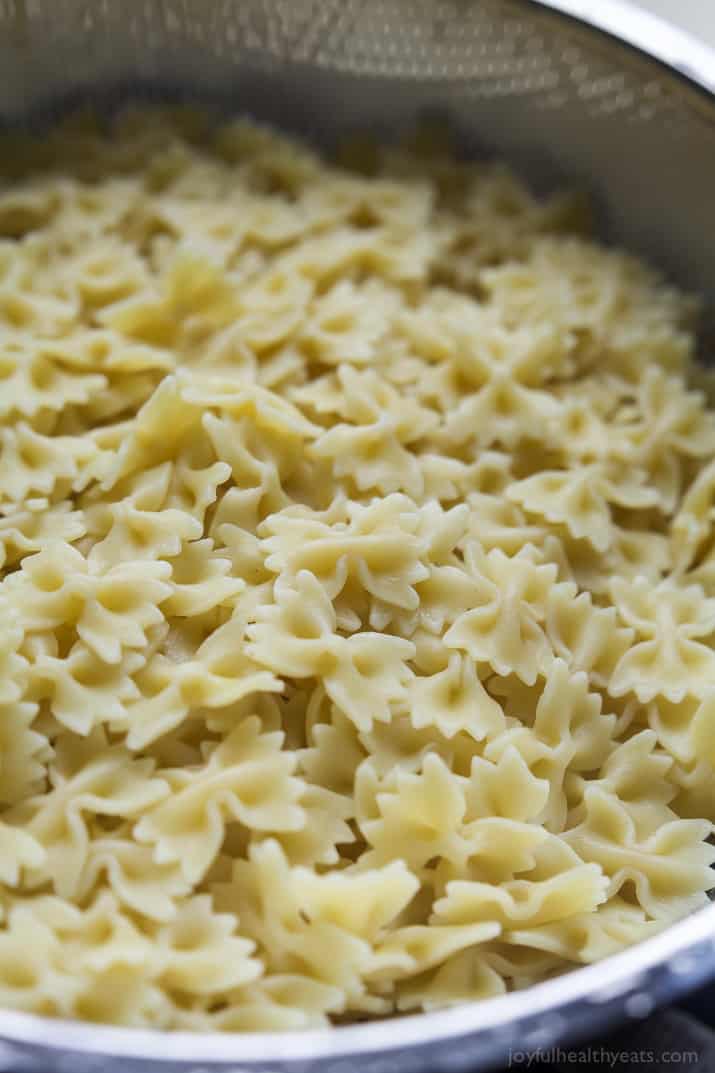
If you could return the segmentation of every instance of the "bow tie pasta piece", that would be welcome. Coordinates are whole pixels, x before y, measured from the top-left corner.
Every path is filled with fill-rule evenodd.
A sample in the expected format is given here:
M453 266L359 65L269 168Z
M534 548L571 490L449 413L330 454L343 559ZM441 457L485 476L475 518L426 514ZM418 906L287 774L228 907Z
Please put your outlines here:
M150 940L129 916L121 913L115 899L107 892L102 892L88 909L75 922L75 927L67 929L62 938L66 956L74 954L82 968L92 976L96 974L100 977L116 968L127 964L142 967L148 976L156 976L155 957Z
M557 656L571 668L586 671L591 682L598 687L608 688L616 666L631 645L634 634L631 628L618 625L618 617L615 609L596 607L588 592L578 592L577 586L569 582L554 585L547 598L546 622L546 632Z
M662 697L658 697L645 706L648 726L655 732L657 739L675 761L688 764L701 760L711 764L715 759L715 752L712 747L711 742L714 714L712 690L708 689L702 698L687 696L679 702L671 702Z
M5 504L0 507L0 572L13 568L27 555L40 551L51 541L71 544L83 537L87 531L87 525L82 511L73 509L73 503L64 501L52 506L47 499L32 497L21 504Z
M260 539L255 535L263 512L261 504L266 490L262 485L255 488L240 489L235 486L227 490L217 505L208 531L221 555L225 555L231 560L232 574L258 586L269 581L270 574L265 564L265 558Z
M448 341L444 353L424 355L438 361L428 370L426 383L417 385L417 390L426 394L432 404L442 413L443 419L437 436L438 442L451 448L466 443L474 443L483 447L496 442L512 448L525 439L547 440L551 423L559 418L562 408L551 392L542 390L567 359L568 341L546 324L525 330L504 325L498 310L485 306L478 306L463 297L437 292L439 315L442 326L441 341ZM427 316L430 307L415 314L418 318ZM545 421L541 429L535 419L539 413Z
M520 868L520 875L497 884L483 881L481 875L474 879L448 879L441 898L434 902L431 922L437 924L462 925L495 920L504 928L506 936L513 927L532 927L563 920L578 914L593 912L607 899L609 882L598 865L593 863L584 864L581 857L563 840L542 831L543 837L532 849L530 861Z
M486 552L496 548L511 557L517 554L525 547L530 545L535 549L540 548L551 539L560 539L549 532L544 526L537 523L528 523L522 509L500 495L489 495L477 492L468 492L467 502L470 509L469 526L469 536L479 542Z
M598 604L608 601L611 581L615 576L631 580L643 575L651 584L656 584L672 569L674 562L669 549L669 539L661 533L651 532L641 529L626 529L614 528L611 546L605 554L598 553L588 541L572 541L564 532L559 533L560 552L559 557L564 579L571 580Z
M413 497L421 497L423 490L423 480L417 459L401 442L394 420L388 412L370 424L355 426L342 423L334 426L317 438L311 446L310 457L330 462L335 479L348 477L360 495L373 489L384 495L399 491Z
M346 639L334 635L335 645L330 647L328 654L328 669L320 674L327 692L338 706L342 708L360 730L369 730L374 722L389 722L393 708L406 700L412 674L407 663L414 653L414 646L407 640L371 632L357 633Z
M28 288L18 288L12 285L4 286L0 282L0 324L5 330L10 332L14 330L35 332L40 336L51 336L66 331L76 317L77 310L74 296L33 292Z
M201 770L167 772L172 797L143 817L134 829L137 840L155 846L155 854L159 862L180 862L186 880L193 884L203 877L221 846L225 825L229 819L239 821L249 828L266 831L294 830L303 826L306 819L299 803L303 784L294 774L296 763L295 756L282 750L283 734L261 734L259 719L253 717L246 720L212 751Z
M483 387L504 372L509 372L520 385L537 388L548 383L554 377L568 372L571 340L546 322L531 326L526 330L519 326L505 324L501 311L497 305L478 304L469 298L445 289L434 289L418 310L406 311L398 323L418 353L437 368L448 371L446 409L453 409L466 388L473 391Z
M46 178L41 182L29 182L24 189L8 187L4 187L0 196L0 234L4 238L20 238L40 228L52 219L63 204L64 198L64 191L59 183L50 181Z
M595 778L573 776L571 789L574 805L569 816L569 830L583 822L588 812L588 795L600 792L607 794L627 811L638 841L644 842L652 835L669 824L677 816L669 805L678 797L677 772L672 758L660 749L653 731L643 730L637 732L625 742L615 745Z
M421 770L426 756L433 753L442 758L456 775L468 777L474 756L481 752L482 744L466 731L459 731L450 737L444 736L433 726L415 729L409 714L394 715L390 723L375 723L369 732L360 732L358 738L371 762L371 770L382 779L397 769L414 773ZM365 756L361 755L358 759L355 770Z
M339 988L345 1001L360 1001L366 993L366 980L377 962L372 944L413 897L419 883L402 862L396 861L383 867L321 876L302 868L290 868L277 843L269 840L251 848L248 859L234 863L232 882L214 887L214 899L217 907L237 913L247 934L254 939L270 973L300 972L309 978Z
M275 359L277 348L284 347L283 355L290 355L290 370L299 375L304 369L305 363L297 345L297 337L304 322L313 290L313 283L305 276L285 270L283 265L268 268L256 278L249 270L246 286L241 288L238 296L239 308L237 316L233 322L241 338L254 354Z
M230 576L232 564L230 559L224 557L214 549L213 541L208 539L187 543L179 555L170 559L172 592L163 609L166 615L188 617L199 615L219 606L230 606L234 597L245 590L245 581Z
M76 289L84 309L89 312L99 310L108 305L141 294L151 285L151 277L143 260L120 240L106 236L93 235L87 248L80 249L75 257L64 262L63 267L68 286Z
M713 786L713 769L709 760L701 761L697 760L686 764L674 764L669 776L677 793L672 803L672 809L677 815L691 819L705 818L715 825L715 794Z
M626 426L629 439L632 443L636 457L645 461L672 449L685 456L705 460L710 459L715 451L715 417L706 408L705 396L700 392L688 391L680 378L668 375L660 366L647 367L638 388L638 405L633 408L633 418Z
M184 397L183 384L176 376L167 376L143 406L130 426L130 433L122 442L111 465L107 469L101 483L101 491L108 492L128 476L151 469L162 475L166 483L163 500L156 506L187 510L202 517L208 505L214 501L217 487L230 476L228 464L216 459L210 441L202 428L203 407ZM160 463L172 463L161 470L157 469Z
M14 703L22 698L26 682L28 662L20 650L23 644L25 628L20 609L15 607L11 597L6 593L6 585L0 588L0 703Z
M45 735L33 727L38 709L38 704L26 701L0 702L0 805L5 806L17 804L27 798L41 792L46 774L46 763L53 752Z
M149 560L153 562L179 555L184 542L199 539L203 531L202 523L188 511L171 506L163 507L171 498L172 467L169 462L121 482L105 500L87 500L84 513L90 537L94 542L88 555L88 561L101 569L106 569L120 562Z
M611 584L611 594L622 620L636 631L636 642L621 658L614 670L609 690L615 697L633 692L641 703L646 703L659 696L677 704L687 696L703 696L715 673L715 653L707 640L715 630L715 600L705 598L702 588L696 585L680 588L672 580L664 580L653 588L641 577L632 582L614 578Z
M191 885L182 877L180 864L174 862L158 863L154 858L152 846L137 845L131 838L94 837L89 845L86 861L77 882L77 897L84 900L90 892L101 887L103 877L119 903L131 911L158 922L168 921L176 916L178 899L190 893Z
M420 478L418 457L409 451L410 445L427 437L438 425L437 415L401 386L394 387L373 369L358 371L348 365L341 365L336 373L325 376L295 390L293 394L298 404L312 407L324 421L329 414L334 418L332 425L320 435L310 450L311 457L331 461L336 476L350 475L360 490L375 486L384 493L401 489L397 479L404 481L404 491L411 495L421 495L423 490ZM379 444L390 453L392 464L399 464L403 472L390 477L389 470L384 466L377 470ZM345 452L351 443L360 451L359 468L348 469L350 462ZM342 417L342 421L336 424L335 417Z
M441 643L444 632L466 613L475 608L483 597L483 588L479 580L466 572L460 565L435 565L429 564L427 577L415 586L419 601L415 611L409 615L402 615L398 620L401 628L414 642L417 631L422 630L439 640L441 658L440 664L445 665L449 653Z
M580 369L585 369L600 356L605 358L606 371L638 381L648 360L672 372L681 372L692 353L692 337L687 330L692 320L693 303L668 286L649 268L619 251L608 250L577 238L540 237L534 241L528 258L521 264L505 264L483 271L482 280L490 300L497 305L509 321L523 325L546 319L563 333L574 334L574 356Z
M124 650L143 650L148 644L147 631L165 621L159 606L173 594L168 582L172 569L167 562L120 563L103 571L70 545L57 543L23 561L21 569L6 581L6 590L11 600L21 607L26 629L44 632L72 626L83 643L104 664L120 664Z
M6 925L0 933L0 1000L4 1008L28 1010L32 1012L50 1012L57 1016L71 1016L74 1010L75 1000L82 987L74 966L63 959L61 939L39 913L20 903L10 908ZM63 912L78 914L77 910L67 906Z
M549 785L546 779L535 777L516 747L508 744L495 759L486 759L476 756L472 760L468 787L466 789L467 817L476 820L494 820L501 818L522 822L533 820L540 816L549 796Z
M236 919L232 914L213 912L209 895L202 895L183 901L172 921L159 925L149 937L152 945L152 957L155 963L152 973L165 989L191 995L213 995L234 987L239 987L258 979L262 972L261 962L251 956L255 945L248 940L235 935Z
M202 1009L186 1011L181 1008L177 1011L177 1024L194 1031L254 1032L259 1031L272 1032L324 1027L331 1023L330 1016L344 1007L344 997L341 989L296 972L292 973L274 973L243 987L231 991L226 1007L206 1012ZM376 999L372 1010L378 1012Z
M213 910L210 895L201 895L183 902L173 919L159 927L154 938L158 959L163 962L159 977L161 984L170 990L192 995L213 995L244 986L262 976L263 968L260 961L253 957L254 943L235 934L237 921L233 914L219 914Z
M399 181L384 175L368 178L357 173L328 169L322 164L323 180L321 186L307 185L304 191L302 204L314 225L323 228L341 223L356 225L385 227L398 234L410 234L415 227L427 226L433 206L434 188L421 175L401 176Z
M243 493L244 497L250 492L255 494L255 527L263 516L288 506L290 502L284 492L281 483L281 475L285 477L290 475L292 467L287 451L269 437L257 435L252 420L246 417L236 419L216 416L207 412L202 423L217 455L229 468L234 487L229 489L227 495Z
M211 263L224 266L231 257L239 254L244 238L241 227L237 219L237 199L212 205L202 200L197 202L174 184L168 174L170 167L179 160L176 156L172 165L166 164L166 174L159 176L159 166L156 167L156 183L164 187L163 197L136 207L130 227L140 237L147 237L153 229L158 229L159 235L165 241L154 251L163 269L171 259L176 257L177 249L201 248ZM117 295L115 300L123 296Z
M605 410L598 405L597 386L592 384L587 387L585 381L572 382L560 385L557 389L557 396L563 404L551 423L551 440L565 464L570 468L585 465L601 464L608 468L632 464L636 453L627 433L627 429L622 427L618 405L620 399L607 396Z
M248 656L277 674L299 677L320 676L328 694L349 716L359 729L369 730L373 720L389 722L392 704L405 698L411 673L406 662L413 654L415 646L403 639L375 633L357 633L346 639L336 632L335 612L321 585L309 571L301 571L289 582L280 575L275 584L275 603L261 608L256 624L249 626L247 632L250 642L246 649Z
M321 365L340 366L346 362L356 366L365 366L375 362L392 318L400 308L399 294L373 280L360 287L346 279L335 284L328 292L313 299L298 333L298 346L311 360Z
M515 753L500 760L495 767L473 760L470 779L455 775L438 755L430 753L424 757L419 772L394 770L381 779L377 775L373 761L367 759L357 772L356 795L359 803L358 820L362 832L370 847L369 862L381 863L391 858L402 836L405 840L401 852L413 870L419 871L432 862L443 862L449 871L459 874L470 860L487 873L501 877L533 865L533 849L547 836L543 829L523 822L524 817L530 819L542 810L548 791L546 784L532 776L527 767ZM521 801L506 800L507 788L522 795Z
M440 441L448 451L472 444L481 448L495 446L513 449L520 443L528 440L548 442L550 422L559 413L559 403L550 393L523 385L514 380L509 368L495 370L486 384L477 391L468 395L446 416L439 434Z
M612 504L631 509L642 509L658 505L659 497L654 489L646 487L637 473L631 473L626 483L621 474L611 475L602 466L594 465L566 471L543 471L512 484L507 491L507 496L524 508L527 513L543 517L551 523L564 526L572 538L588 540L598 552L605 552L610 548L613 538Z
M259 364L258 358L246 341L239 325L232 321L228 326L215 334L196 352L186 356L180 366L186 370L190 369L197 375L219 376L223 379L230 378L246 384L255 384L260 383L269 388L272 386L270 372L274 367L278 370L284 369L286 356L290 358L291 367L295 366L300 370L300 361L293 351L279 352L264 362ZM172 368L178 369L178 363L174 361Z
M77 887L88 855L90 842L89 816L135 818L171 792L167 781L153 775L155 764L151 759L134 759L123 745L108 745L102 731L96 731L80 743L74 735L67 736L56 745L57 756L49 770L51 789L19 803L8 815L8 820L23 825L25 831L38 841L44 850L44 858L28 877L34 887L50 882L60 897L71 898Z
M25 830L0 822L0 882L9 887L17 887L24 869L36 870L44 864L45 858L45 851L41 843Z
M450 960L453 956L466 949L476 955L474 948L496 938L501 932L500 924L494 922L485 922L472 925L459 926L415 925L396 929L378 946L376 951L379 967L370 977L379 981L383 975L391 983L402 979L417 976Z
M687 569L691 567L701 548L711 537L713 522L715 518L715 461L712 461L700 471L683 498L672 524L671 535L672 551L675 562L680 569Z
M515 950L525 947L554 954L563 959L565 969L571 961L588 964L602 959L654 934L659 928L658 922L649 918L648 914L639 906L635 906L616 895L600 906L597 913L576 914L560 921L524 929L514 928L503 934L504 942L514 946Z
M169 642L168 653L156 652L137 676L139 695L113 721L114 729L127 731L127 744L132 749L141 750L181 724L191 711L200 708L213 710L225 708L252 694L281 692L282 682L246 652L244 618L237 612L233 617L216 629L200 644L193 658L187 658L182 648L173 649Z
M268 518L260 530L267 535L262 542L266 552L265 564L271 571L297 574L303 569L321 581L331 602L335 600L351 580L373 598L369 624L377 626L376 616L384 627L397 610L414 611L419 607L418 584L429 575L424 561L432 550L417 531L423 516L414 503L405 497L396 494L366 507L353 503L346 504L344 520L327 521L318 513L291 507Z
M389 414L392 419L395 432L401 443L407 444L424 438L437 428L438 419L435 413L421 404L417 399L400 392L374 369L357 370L348 364L341 364L330 381L334 408L320 404L320 396L316 399L315 408L321 413L335 413L349 423L358 426L369 426L378 421L381 415ZM311 396L305 394L306 389L296 394L300 401L310 401ZM317 386L326 382L322 378L315 381Z
M532 881L524 879L514 880L497 887L474 881L453 881L447 885L446 896L435 903L435 923L456 925L486 921L495 921L507 930L517 926L538 926L585 912L593 911L605 900L608 881L597 864L574 863L570 869L548 879Z
M438 755L430 754L424 758L421 772L416 774L397 770L384 788L377 777L371 759L364 761L357 774L356 796L363 806L369 806L364 814L358 813L360 829L371 848L369 859L371 863L381 865L393 859L399 845L399 852L413 871L418 871L435 857L453 860L458 866L468 858L470 846L462 831L462 824L466 811L464 792L466 780L453 774Z
M648 822L652 827L658 821L654 818L661 814L664 822L673 817L669 809L658 806L667 806L677 794L669 778L673 764L673 759L659 749L656 734L650 730L641 730L624 742L614 746L598 773L598 777L584 781L584 790L596 786L611 792L623 803L628 803L634 815L637 807L643 814L643 823ZM578 815L578 810L573 810L572 819Z
M687 759L703 758L711 767L715 768L715 691L708 690L695 713L692 722L692 750L687 757Z
M343 857L357 841L353 828L348 824L354 817L354 804L351 796L333 791L323 786L310 784L307 780L300 797L300 807L305 817L304 825L297 829L275 832L274 837L285 853L290 863L310 867L339 865ZM298 771L303 775L299 761Z
M447 669L431 676L413 678L411 685L411 720L416 729L433 726L449 739L461 731L468 733L478 741L494 736L504 728L504 717L501 707L487 692L477 674L474 663L469 656L451 653Z
M119 564L108 571L94 588L93 598L86 601L82 614L77 623L77 635L106 663L119 663L123 649L143 649L147 646L148 632L163 622L164 616L158 605L176 596L167 583L170 569L166 563L142 563L137 568L132 564Z
M507 730L488 744L484 754L493 761L507 748L515 747L531 769L537 768L549 783L549 801L540 818L547 830L557 832L564 828L570 803L570 778L599 767L607 758L613 746L616 716L604 711L601 696L589 690L588 678L584 672L572 675L563 660L556 659L547 676L533 689L518 688L512 680L490 681L492 692L501 697L510 718Z
M490 339L488 328L495 328L494 319L488 310L477 305L467 296L447 287L436 286L428 290L418 308L402 308L397 319L397 328L406 338L413 349L420 357L436 366L454 362L461 362L468 368L472 365L480 374L480 380L486 379L491 362ZM449 402L454 403L455 399L450 397Z
M473 607L462 614L444 635L444 642L448 647L466 651L476 662L486 662L501 676L514 672L526 684L533 684L537 676L549 666L553 657L551 648L542 626L547 595L556 578L556 568L552 564L536 565L528 558L522 555L510 559L497 548L486 554L476 543L470 543L464 555L469 574L479 588L478 596Z
M146 289L141 293L104 307L99 318L102 324L131 339L144 343L168 347L189 345L230 322L238 309L232 289L223 271L201 250L186 248L177 252L155 292Z
M397 984L397 1009L402 1012L421 1010L427 1011L444 1008L498 996L506 992L505 973L502 965L493 968L489 954L481 954L480 950L467 949L459 952L433 971ZM532 976L533 981L546 975L542 964Z
M256 385L241 385L230 379L210 376L202 378L178 375L177 386L182 400L188 405L201 411L207 407L236 417L249 416L257 426L283 439L305 439L316 435L319 430L293 405L273 392Z
M500 163L472 163L459 175L455 176L451 150L443 145L440 153L425 158L422 153L402 164L400 174L405 169L410 173L425 167L440 191L445 204L445 228L449 241L438 260L436 270L439 278L467 293L481 293L483 271L498 264L518 262L527 257L535 240L541 235L588 231L590 227L590 207L584 197L578 194L555 194L544 200L536 198L519 179Z
M507 751L516 750L530 771L538 771L548 787L542 810L537 817L547 831L563 831L570 807L569 777L603 763L611 747L616 717L603 713L601 696L589 692L586 674L570 675L564 662L556 659L543 683L527 688L510 680L490 680L490 690L502 699L508 718L507 728L486 745L485 757L494 762L505 756Z
M304 869L294 871L294 895L305 916L332 924L354 935L373 940L385 931L406 907L418 890L418 882L402 861L395 861L383 868L360 871L355 870L323 876Z
M594 763L607 747L615 720L602 712L601 696L590 691L587 675L582 671L572 675L563 661L556 659L547 676L534 713L533 730L538 737L555 749L564 746L570 751L569 764L577 770Z
M120 723L127 717L127 706L139 697L139 690L132 676L143 667L144 657L137 652L129 653L118 663L109 664L99 661L95 653L81 642L75 643L65 657L59 656L56 642L51 636L46 648L35 653L31 666L31 689L38 699L48 699L51 713L63 727L83 736L103 724Z
M715 860L715 848L705 841L711 833L711 824L701 820L678 819L673 812L671 821L663 823L659 815L657 829L643 837L639 837L635 814L613 794L597 786L587 788L584 796L585 818L580 824L564 834L564 838L584 860L593 862L601 867L610 881L609 896L618 892L625 883L631 882L638 902L652 918L666 920L680 917L706 903L708 897L703 893L710 881L710 868Z
M202 428L221 464L230 468L226 476L245 494L253 492L256 524L267 515L290 505L292 497L299 500L320 495L318 473L305 454L305 441L312 439L319 431L301 413L286 400L271 392L256 386L237 386L234 381L211 378L186 389L186 395L202 408L209 406L219 410L220 417L210 412L202 414Z
M100 476L106 460L96 443L85 437L63 436L44 436L34 430L26 422L20 422L11 428L0 429L0 499L21 502L31 497L31 493L49 496L63 489L77 493L92 479Z
M285 253L282 262L286 269L314 282L320 289L324 289L340 277L351 279L362 276L377 277L408 292L427 282L430 265L435 253L435 235L421 234L419 230L399 231L386 227L377 227L364 229L338 225L334 229L307 237L305 241Z
M337 706L331 704L329 722L317 721L307 728L308 746L300 752L300 767L312 784L323 786L333 792L349 796L351 801L356 770L366 754L353 723ZM319 692L323 692L322 687L318 687Z
M266 427L260 427L254 418L246 415L235 418L223 417L219 419L208 413L204 418L203 425L214 446L216 454L230 465L232 486L223 496L232 495L236 504L241 507L230 520L248 530L251 536L266 517L301 502L321 510L330 502L331 495L321 486L325 468L311 462L304 453L301 434L294 435L291 426L275 432Z
M0 346L0 376L3 387L0 402L0 419L5 421L18 415L29 420L36 419L44 410L59 414L73 406L86 404L94 396L103 392L107 385L106 376L84 371L81 366L77 368L68 368L43 353L42 347L31 346L22 336L10 336L3 337Z

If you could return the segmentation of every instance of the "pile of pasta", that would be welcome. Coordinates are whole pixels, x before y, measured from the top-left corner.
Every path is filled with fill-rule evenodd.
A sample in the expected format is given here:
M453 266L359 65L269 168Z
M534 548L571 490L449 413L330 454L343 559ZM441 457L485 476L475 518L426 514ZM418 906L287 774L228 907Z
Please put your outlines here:
M708 378L694 366L693 304L637 260L588 239L588 212L579 197L536 198L501 165L460 163L433 137L385 150L354 142L336 164L264 127L138 109L103 130L79 116L43 139L5 142L0 209L0 1006L124 1025L231 1031L291 1029L460 1003L527 986L641 940L705 903L715 852L715 414L707 402Z

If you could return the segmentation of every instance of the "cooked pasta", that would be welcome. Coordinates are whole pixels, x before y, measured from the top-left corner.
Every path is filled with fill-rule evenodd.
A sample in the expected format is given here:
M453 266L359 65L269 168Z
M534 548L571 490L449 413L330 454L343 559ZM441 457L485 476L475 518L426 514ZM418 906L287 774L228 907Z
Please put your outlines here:
M6 148L0 211L0 1005L36 1013L167 1029L254 1031L300 1028L487 998L622 950L703 904L713 883L715 800L715 421L694 366L693 304L637 260L590 239L582 198L538 199L500 165L458 163L435 138L327 163L304 146L244 120L217 127L190 114L136 110L103 130L84 118Z

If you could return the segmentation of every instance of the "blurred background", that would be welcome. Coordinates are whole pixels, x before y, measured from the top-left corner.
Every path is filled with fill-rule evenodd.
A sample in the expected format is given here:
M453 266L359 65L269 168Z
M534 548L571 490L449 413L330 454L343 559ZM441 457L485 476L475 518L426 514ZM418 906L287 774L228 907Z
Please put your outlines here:
M668 19L683 28L715 44L715 0L635 0L636 4L653 13Z

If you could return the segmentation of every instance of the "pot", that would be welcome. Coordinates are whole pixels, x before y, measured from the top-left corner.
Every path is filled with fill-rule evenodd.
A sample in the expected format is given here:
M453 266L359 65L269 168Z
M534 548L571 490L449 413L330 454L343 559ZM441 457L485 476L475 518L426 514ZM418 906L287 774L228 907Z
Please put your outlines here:
M715 52L621 0L439 0L4 0L0 5L0 122L40 125L80 99L109 109L128 96L189 98L244 112L328 144L354 127L389 136L426 113L445 117L464 151L505 157L539 188L564 183L592 192L601 235L648 257L680 285L703 296L705 336L715 327ZM514 1053L554 1047L648 1013L715 975L715 904L629 951L519 992L447 1010L331 1029L255 1035L165 1033L64 1022L0 1010L0 1072L206 1073L213 1069L234 1073L339 1073L357 1068L363 1073L454 1073L491 1069Z

